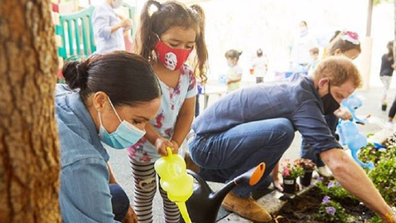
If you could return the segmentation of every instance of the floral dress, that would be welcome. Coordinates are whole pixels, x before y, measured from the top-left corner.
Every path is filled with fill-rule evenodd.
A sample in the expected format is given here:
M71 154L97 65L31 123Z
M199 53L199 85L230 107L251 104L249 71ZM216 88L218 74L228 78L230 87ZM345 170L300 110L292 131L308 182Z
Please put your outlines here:
M189 98L195 97L197 93L196 80L193 72L188 65L184 64L180 69L180 75L178 85L174 88L168 86L160 80L160 83L162 91L162 95L161 106L155 117L149 122L159 134L163 137L170 140L174 132L174 128L181 108L185 100ZM127 149L129 157L139 162L148 163L152 163L159 159L160 155L154 145L151 143L144 137L132 146Z

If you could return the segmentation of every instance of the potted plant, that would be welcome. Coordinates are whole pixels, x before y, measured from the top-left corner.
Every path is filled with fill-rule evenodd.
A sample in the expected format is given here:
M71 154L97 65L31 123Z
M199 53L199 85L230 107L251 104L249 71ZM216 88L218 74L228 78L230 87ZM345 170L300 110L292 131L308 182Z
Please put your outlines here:
M300 177L300 181L301 185L305 186L309 186L311 183L313 170L314 170L316 166L311 159L299 158L294 161L294 165L300 166L303 170L303 172L304 172L302 177Z
M285 159L282 163L282 170L283 184L283 188L285 193L293 193L295 192L296 184L296 179L301 176L303 176L303 170L301 166L297 165L294 163L292 163L290 159Z

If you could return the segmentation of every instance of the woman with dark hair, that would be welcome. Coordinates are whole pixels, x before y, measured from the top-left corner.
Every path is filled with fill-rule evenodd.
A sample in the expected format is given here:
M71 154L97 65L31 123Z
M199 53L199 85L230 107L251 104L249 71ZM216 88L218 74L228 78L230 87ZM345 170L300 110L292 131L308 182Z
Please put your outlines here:
M63 66L63 72L67 85L57 85L55 101L56 113L61 151L61 178L59 198L63 222L87 222L137 222L136 216L129 204L129 200L121 187L117 184L108 163L109 156L102 143L115 149L124 149L136 143L145 133L144 129L149 120L153 118L160 106L161 94L159 83L149 63L140 56L122 51L115 51L108 54L94 56L80 62L76 61L68 62Z

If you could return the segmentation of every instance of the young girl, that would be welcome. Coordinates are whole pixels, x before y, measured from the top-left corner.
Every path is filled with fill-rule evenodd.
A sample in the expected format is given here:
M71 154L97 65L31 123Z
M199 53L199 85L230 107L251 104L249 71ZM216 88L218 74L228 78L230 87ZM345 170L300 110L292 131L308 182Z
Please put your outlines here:
M226 81L227 87L227 92L230 92L236 90L240 88L240 82L242 78L242 74L243 72L242 68L238 65L239 57L243 53L233 49L232 50L228 50L225 54L225 56L227 60L227 64L229 67L229 69L227 73L227 83Z
M381 61L380 78L382 82L384 87L382 97L382 111L386 111L387 105L386 99L387 95L387 94L393 73L395 65L393 53L393 41L391 41L387 43L387 53L382 56Z
M207 50L204 38L204 14L202 9L196 5L189 7L174 1L161 4L156 1L150 0L144 5L141 15L141 24L137 38L137 53L147 59L152 65L156 74L159 79L163 94L160 108L156 116L146 128L146 134L143 139L128 149L128 153L134 179L134 204L136 213L140 222L153 222L152 205L157 186L156 174L154 168L154 163L162 155L167 155L166 147L171 147L173 153L177 153L191 128L191 124L194 118L196 94L197 94L195 70L199 76L200 80L206 81L205 70L207 58ZM160 188L160 193L164 201L165 223L179 222L180 216L177 206L168 199L165 191ZM184 63L194 49L197 53L194 62L194 70ZM157 9L152 12L153 7Z

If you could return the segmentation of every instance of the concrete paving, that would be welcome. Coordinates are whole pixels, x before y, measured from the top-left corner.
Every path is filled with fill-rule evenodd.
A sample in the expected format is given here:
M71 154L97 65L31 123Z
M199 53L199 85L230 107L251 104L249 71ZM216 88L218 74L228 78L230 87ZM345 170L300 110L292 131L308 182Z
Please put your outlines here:
M356 113L362 117L370 114L374 123L370 123L359 127L361 133L366 134L377 132L382 129L384 123L387 118L387 111L385 112L381 111L380 98L381 98L382 88L377 87L366 90L357 90L357 93L364 98L362 107L358 109ZM110 163L113 169L115 175L119 183L126 191L131 201L133 197L133 180L130 168L126 151L122 151L111 149L108 150L110 157ZM283 157L294 159L299 157L301 139L301 135L297 132L295 138L290 148L286 152ZM160 223L164 222L163 217L162 203L161 198L157 192L154 201L153 213L155 217L153 222ZM251 222L233 214L229 214L226 210L221 209L218 216L219 222ZM389 109L395 94L395 89L391 89L388 94L388 111ZM209 185L215 190L221 186L221 184L211 184ZM209 98L209 105L214 102L217 98ZM261 204L265 205L264 200Z

